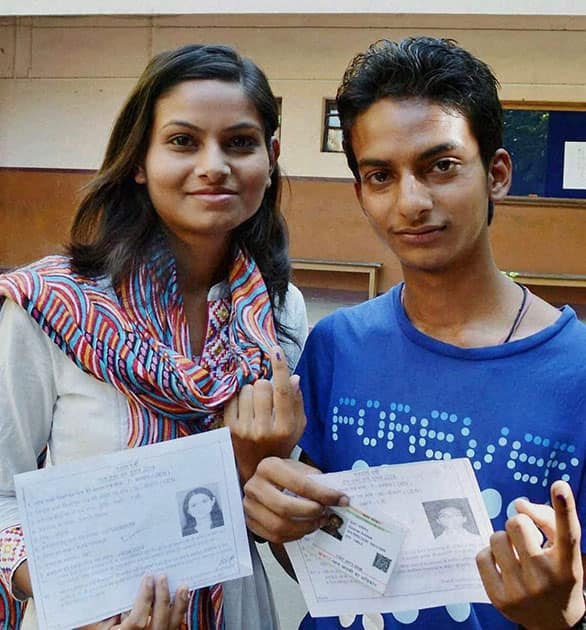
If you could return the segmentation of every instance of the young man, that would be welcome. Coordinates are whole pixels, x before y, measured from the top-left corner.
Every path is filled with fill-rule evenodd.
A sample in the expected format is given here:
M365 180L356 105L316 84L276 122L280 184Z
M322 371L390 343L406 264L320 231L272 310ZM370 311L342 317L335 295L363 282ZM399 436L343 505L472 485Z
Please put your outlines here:
M418 611L416 619L384 614L384 628L495 630L524 627L530 630L559 630L580 624L585 612L579 524L573 493L577 495L580 517L585 517L586 330L570 308L556 309L502 275L493 260L488 233L494 205L508 193L512 169L510 156L502 146L502 114L495 77L486 65L450 41L416 37L396 43L381 40L353 60L337 93L345 150L361 206L374 230L399 258L405 281L378 298L336 313L320 321L311 334L298 367L308 424L301 445L306 460L325 472L392 463L467 456L472 462L495 529L490 548L480 553L477 560L482 579L494 606L442 607ZM322 524L323 505L347 500L305 480L309 468L300 463L273 458L264 460L244 489L248 524L259 535L278 543L301 536ZM302 629L370 628L359 615L350 627L335 619L304 619ZM550 541L543 549L536 540L537 525ZM281 488L289 488L306 499L282 494Z

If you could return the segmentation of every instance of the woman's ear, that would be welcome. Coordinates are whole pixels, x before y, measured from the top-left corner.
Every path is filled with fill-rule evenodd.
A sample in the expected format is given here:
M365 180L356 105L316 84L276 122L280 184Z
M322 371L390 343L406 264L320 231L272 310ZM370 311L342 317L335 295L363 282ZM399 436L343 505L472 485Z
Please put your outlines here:
M270 141L269 153L270 167L269 175L271 175L274 169L279 157L280 153L280 144L278 139L273 136Z
M490 163L488 173L489 195L489 199L493 201L501 201L507 194L510 188L512 180L512 162L510 154L504 148L500 148L495 153Z
M147 183L146 172L143 166L139 166L136 170L134 175L134 179L137 184L145 184Z

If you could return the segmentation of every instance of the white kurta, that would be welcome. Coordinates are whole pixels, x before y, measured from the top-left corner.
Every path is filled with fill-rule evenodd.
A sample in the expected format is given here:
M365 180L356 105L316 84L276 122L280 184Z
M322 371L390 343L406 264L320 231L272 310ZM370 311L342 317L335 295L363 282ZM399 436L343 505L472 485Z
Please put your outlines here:
M123 449L127 447L128 421L126 398L111 385L101 382L79 369L41 330L35 321L19 306L7 300L0 312L0 531L19 523L13 480L15 474L36 469L38 456L48 443L52 465ZM228 582L224 584L225 612L227 629L270 629L278 627L272 599L264 571L254 544L251 544L254 574L248 578ZM278 318L302 346L307 333L307 319L303 297L296 287L289 285L286 299ZM290 368L296 364L301 348L286 339L280 339ZM219 283L210 290L210 299L218 299L227 289L227 283Z

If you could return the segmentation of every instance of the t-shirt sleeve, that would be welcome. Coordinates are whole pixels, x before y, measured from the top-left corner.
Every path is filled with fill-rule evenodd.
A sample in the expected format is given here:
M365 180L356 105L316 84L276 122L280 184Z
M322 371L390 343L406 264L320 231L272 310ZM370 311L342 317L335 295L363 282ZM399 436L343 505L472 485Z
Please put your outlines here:
M332 333L331 318L326 318L318 323L309 336L295 372L300 375L300 386L303 396L307 423L305 431L300 441L300 447L320 469L324 470L324 445L325 423L328 413L330 402L334 363L333 359L334 347L332 341Z

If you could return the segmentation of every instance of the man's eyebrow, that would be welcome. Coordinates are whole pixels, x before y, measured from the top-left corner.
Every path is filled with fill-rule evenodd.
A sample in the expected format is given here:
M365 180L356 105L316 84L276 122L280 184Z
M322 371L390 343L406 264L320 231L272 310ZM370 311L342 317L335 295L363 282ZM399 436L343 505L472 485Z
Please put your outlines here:
M440 154L452 151L457 149L461 149L463 145L456 142L444 142L427 149L417 156L418 161L426 161ZM358 168L366 168L370 167L389 168L392 164L392 162L376 158L363 158L358 163Z
M363 158L358 163L358 168L367 167L373 167L388 168L390 164L388 161L379 159L371 158Z
M426 150L418 156L418 159L422 161L428 160L440 154L458 149L461 149L463 145L459 143L453 142L446 142L434 146Z

